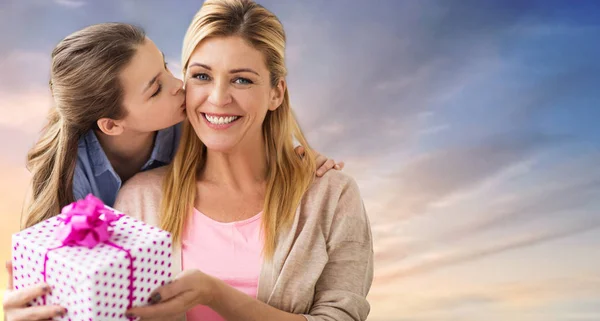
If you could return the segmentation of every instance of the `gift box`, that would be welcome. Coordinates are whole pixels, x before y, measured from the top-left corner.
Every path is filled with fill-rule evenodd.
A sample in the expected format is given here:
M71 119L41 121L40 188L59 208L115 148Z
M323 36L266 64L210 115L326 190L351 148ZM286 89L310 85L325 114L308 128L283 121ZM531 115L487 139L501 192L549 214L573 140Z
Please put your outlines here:
M129 307L146 305L153 290L166 283L171 278L171 235L167 232L109 208L91 194L85 199L73 203L65 207L60 214L13 235L12 240L13 280L14 288L18 290L44 281L51 286L52 292L33 301L31 305L48 305L57 304L67 309L67 315L56 320L129 320L124 314Z

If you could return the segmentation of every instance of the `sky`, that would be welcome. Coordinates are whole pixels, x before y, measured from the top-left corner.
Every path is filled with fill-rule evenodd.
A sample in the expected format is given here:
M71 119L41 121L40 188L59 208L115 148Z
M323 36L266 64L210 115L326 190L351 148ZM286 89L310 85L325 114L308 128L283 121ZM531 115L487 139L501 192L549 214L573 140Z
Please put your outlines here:
M372 307L369 321L424 320L499 320L532 321L600 320L600 112L600 4L596 1L387 0L367 1L332 0L280 1L258 1L280 17L288 37L286 57L292 106L312 147L323 154L347 164L343 171L357 179L372 226L375 252L375 277L368 297ZM16 232L25 187L30 177L24 166L27 150L33 145L52 101L47 84L51 49L65 36L89 24L112 21L140 24L165 54L171 68L177 74L184 32L203 1L112 0L102 1L70 0L0 0L0 216L0 260L10 258L10 235ZM6 272L1 271L0 286L6 285Z

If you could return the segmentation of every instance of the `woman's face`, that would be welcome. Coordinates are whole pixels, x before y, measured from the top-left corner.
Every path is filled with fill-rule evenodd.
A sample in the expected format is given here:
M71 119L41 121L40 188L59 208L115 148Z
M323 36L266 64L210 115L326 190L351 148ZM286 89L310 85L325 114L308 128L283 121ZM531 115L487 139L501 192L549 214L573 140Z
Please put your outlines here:
M282 79L274 89L270 83L270 77L263 54L248 44L241 37L217 37L206 39L200 43L190 57L186 73L186 94L187 116L196 133L209 150L224 152L230 151L242 143L249 147L262 142L262 125L268 110L275 110L282 103L285 84Z
M171 72L167 69L163 54L150 39L146 38L145 43L139 46L135 55L131 61L120 74L120 78L124 91L124 104L127 114L123 119L119 120L124 129L134 132L150 132L170 127L182 121L185 117L185 94L182 81L174 77Z

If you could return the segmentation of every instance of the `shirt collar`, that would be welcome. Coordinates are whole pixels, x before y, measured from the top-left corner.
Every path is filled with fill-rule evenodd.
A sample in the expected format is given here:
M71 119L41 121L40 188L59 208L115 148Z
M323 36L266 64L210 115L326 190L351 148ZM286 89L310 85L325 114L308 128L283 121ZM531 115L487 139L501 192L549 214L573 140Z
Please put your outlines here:
M173 152L175 148L175 125L170 127L162 130L159 130L155 138L154 147L151 154L150 158L147 164L156 161L166 164L170 163L173 156Z
M141 170L145 170L151 167L157 161L165 165L171 162L177 142L176 131L176 127L180 124L158 131L154 142L154 146L150 157ZM85 143L89 156L90 157L94 175L98 176L107 171L109 171L116 175L113 168L104 151L98 139L93 130L90 130L84 137Z
M84 137L89 157L91 161L93 173L96 177L108 170L112 172L114 171L97 137L94 132L94 130L90 130Z

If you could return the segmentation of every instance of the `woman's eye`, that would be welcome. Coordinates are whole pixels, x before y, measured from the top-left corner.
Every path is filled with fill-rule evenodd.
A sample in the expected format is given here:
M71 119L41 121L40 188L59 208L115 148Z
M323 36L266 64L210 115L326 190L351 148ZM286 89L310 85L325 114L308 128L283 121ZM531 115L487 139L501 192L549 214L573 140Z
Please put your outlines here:
M254 83L250 80L246 78L236 78L234 81L234 83L244 85L252 84Z
M210 78L207 74L203 73L198 73L200 74L195 74L191 77L198 79L199 80L207 81L205 80L210 80Z

